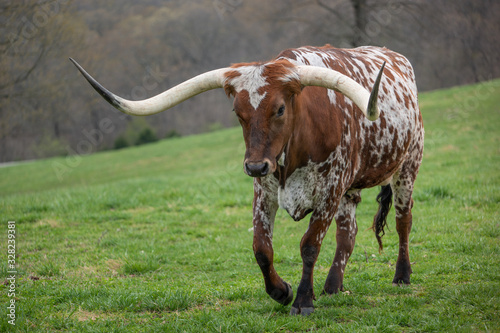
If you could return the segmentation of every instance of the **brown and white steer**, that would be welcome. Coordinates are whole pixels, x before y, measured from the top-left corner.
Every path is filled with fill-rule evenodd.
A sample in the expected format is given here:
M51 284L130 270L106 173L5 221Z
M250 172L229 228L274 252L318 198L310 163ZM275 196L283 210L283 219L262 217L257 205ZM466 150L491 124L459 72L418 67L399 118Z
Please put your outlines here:
M285 305L294 300L291 286L278 275L274 267L272 242L274 219L278 207L285 209L294 220L301 220L311 212L309 226L300 243L303 272L290 313L307 315L314 310L313 271L323 240L332 221L335 217L337 246L334 260L324 286L323 293L332 294L343 289L344 269L353 250L358 229L355 214L362 189L380 185L382 189L378 197L379 209L374 219L373 225L380 248L388 211L393 201L396 211L396 229L399 235L399 252L393 284L410 284L409 233L412 225L413 187L422 158L424 131L417 98L417 89L412 66L405 57L388 49L375 47L361 47L354 49L338 49L327 45L323 47L305 47L285 50L270 62L242 63L202 74L147 100L129 101L115 95L104 88L73 61L92 86L112 105L125 113L135 115L148 115L163 111L193 96L210 89L223 88L228 96L234 96L234 110L242 127L246 148L243 170L254 178L253 222L254 230L253 250L264 277L266 291L276 301ZM373 87L373 94L367 91Z

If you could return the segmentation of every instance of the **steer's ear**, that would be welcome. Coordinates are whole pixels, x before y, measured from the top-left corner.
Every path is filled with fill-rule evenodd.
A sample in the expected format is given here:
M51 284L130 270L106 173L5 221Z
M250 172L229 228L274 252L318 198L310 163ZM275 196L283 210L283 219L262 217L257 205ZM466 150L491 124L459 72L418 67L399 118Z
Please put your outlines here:
M293 79L294 80L287 81L284 85L286 90L290 92L290 95L294 96L295 95L299 95L304 87L299 80Z
M224 90L228 98L233 97L235 97L236 92L233 86L229 84L225 84L224 86Z

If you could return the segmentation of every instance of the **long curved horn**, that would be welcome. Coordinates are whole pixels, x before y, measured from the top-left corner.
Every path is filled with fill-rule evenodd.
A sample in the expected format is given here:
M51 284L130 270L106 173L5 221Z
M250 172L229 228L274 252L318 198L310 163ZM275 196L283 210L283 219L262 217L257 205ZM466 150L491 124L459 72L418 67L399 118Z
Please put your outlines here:
M373 87L371 94L362 86L347 76L337 71L327 68L312 66L297 66L298 71L302 85L307 86L319 86L337 91L345 95L355 103L369 120L373 121L379 118L380 113L377 104L377 97L382 74L386 63L384 62L379 72Z
M97 92L108 102L117 109L127 114L142 116L155 114L166 110L196 95L206 91L218 88L223 88L224 80L224 73L228 71L227 67L207 72L194 77L164 92L145 100L137 101L133 101L127 100L116 95L105 88L91 76L74 60L70 58L73 63Z

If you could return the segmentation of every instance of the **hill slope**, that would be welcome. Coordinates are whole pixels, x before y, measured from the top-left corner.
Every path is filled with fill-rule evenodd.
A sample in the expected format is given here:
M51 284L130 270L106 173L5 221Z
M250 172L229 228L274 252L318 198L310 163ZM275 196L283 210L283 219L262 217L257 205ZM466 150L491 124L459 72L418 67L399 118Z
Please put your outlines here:
M141 331L146 323L152 331L307 331L422 331L493 330L499 328L500 294L500 217L500 134L500 80L480 84L421 94L420 99L426 130L424 161L416 184L414 218L410 248L414 273L411 287L393 288L391 284L398 247L393 211L389 218L389 231L384 238L385 250L379 255L376 240L369 228L376 209L375 198L377 189L366 190L357 213L359 228L357 243L346 270L345 286L349 292L331 297L319 297L335 251L334 229L325 239L315 270L316 312L308 318L292 318L287 315L289 308L278 305L265 294L261 274L253 256L251 225L252 179L242 173L244 146L240 128L236 128L213 133L163 141L145 146L78 157L48 159L0 169L0 208L4 222L16 221L16 249L17 327L29 331ZM275 261L278 272L296 288L301 274L299 243L308 221L295 223L281 210L277 217L274 237ZM9 330L6 307L1 308L0 332ZM5 260L0 273L5 278L9 275ZM7 242L1 241L0 251L7 254ZM11 299L3 292L0 298L6 305Z

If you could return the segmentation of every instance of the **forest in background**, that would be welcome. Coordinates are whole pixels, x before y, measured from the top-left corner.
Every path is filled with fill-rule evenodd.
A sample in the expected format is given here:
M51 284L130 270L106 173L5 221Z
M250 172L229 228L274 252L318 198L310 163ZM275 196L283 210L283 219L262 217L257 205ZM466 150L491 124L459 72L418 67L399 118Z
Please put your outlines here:
M492 0L251 0L146 0L139 2L131 0L91 0L83 1L61 0L0 0L0 162L34 159L58 155L82 155L113 148L119 141L124 145L140 142L140 133L159 138L198 133L237 125L230 101L220 90L207 92L182 103L169 111L148 117L129 117L110 107L88 84L69 61L68 57L75 58L92 75L113 92L130 99L141 99L152 96L200 73L234 63L272 59L283 49L302 46L331 44L337 47L353 47L363 45L385 46L406 56L414 66L420 91L429 90L493 79L500 76L500 2Z

